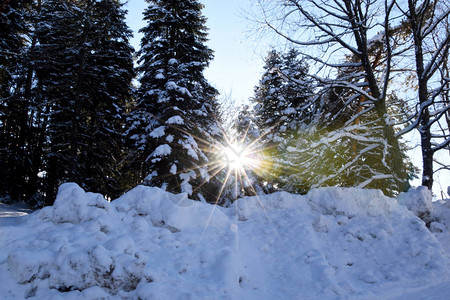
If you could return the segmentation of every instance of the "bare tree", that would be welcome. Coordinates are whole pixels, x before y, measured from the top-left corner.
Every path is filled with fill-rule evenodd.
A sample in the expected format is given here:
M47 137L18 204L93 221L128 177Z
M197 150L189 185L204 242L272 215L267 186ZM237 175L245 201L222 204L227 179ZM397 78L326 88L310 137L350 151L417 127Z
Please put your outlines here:
M449 97L450 79L449 75L448 54L450 46L450 28L449 23L450 5L442 1L420 0L407 0L407 9L402 10L403 5L397 4L405 17L411 32L414 49L415 68L417 83L417 98L415 110L408 120L412 123L399 134L417 129L421 138L421 146L423 162L422 185L426 186L431 190L433 186L434 167L433 163L436 153L441 150L449 150L450 140L449 123L450 106ZM438 170L450 168L445 163L437 162Z
M262 25L287 41L296 45L299 53L310 60L315 69L311 71L316 82L320 83L315 105L317 107L317 101L323 101L324 97L340 89L345 97L340 96L340 108L336 109L330 119L334 120L341 119L341 115L351 108L352 114L340 124L340 128L352 128L346 134L348 138L361 141L358 135L368 134L366 141L375 141L370 145L366 143L359 151L363 152L377 148L381 154L380 161L388 171L371 177L367 180L385 179L390 174L397 183L399 191L404 189L407 177L401 146L395 132L393 120L389 114L388 99L393 59L398 42L393 35L393 23L399 23L400 13L396 10L395 1L383 0L378 1L342 0L327 1L323 0L273 0L259 2L263 18ZM355 153L339 170L343 172L354 164L360 163L366 158ZM373 130L379 130L380 134L376 141L372 138ZM362 117L368 115L365 125L361 123ZM340 141L329 136L329 140ZM366 181L360 184L368 185Z

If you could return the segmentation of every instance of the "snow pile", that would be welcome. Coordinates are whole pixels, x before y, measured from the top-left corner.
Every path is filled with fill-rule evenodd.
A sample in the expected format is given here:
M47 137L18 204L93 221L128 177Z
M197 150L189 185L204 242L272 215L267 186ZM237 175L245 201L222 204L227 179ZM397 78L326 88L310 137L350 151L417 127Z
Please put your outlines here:
M431 216L433 209L432 196L427 187L421 186L416 188L412 188L406 193L401 193L398 198L398 201L403 204L412 212L423 220L430 221L432 217Z
M448 254L450 254L450 199L446 200L441 200L434 202L432 200L432 196L426 187L421 186L416 188L411 188L407 193L403 193L399 196L398 201L403 204L418 217L425 221L430 229L438 239Z
M63 184L54 205L24 217L14 226L2 226L0 232L1 247L0 256L0 298L71 299L337 299L345 298L360 299L396 298L449 280L449 259L435 237L415 215L399 202L373 190L330 188L315 190L304 196L281 193L259 197L250 197L238 200L233 208L223 208L187 199L187 194L174 195L157 188L139 186L113 202L107 202L101 195L85 192L75 184Z
M433 207L430 228L435 235L438 239L443 247L447 250L447 253L450 257L450 199L445 200L447 201L441 200L433 203Z

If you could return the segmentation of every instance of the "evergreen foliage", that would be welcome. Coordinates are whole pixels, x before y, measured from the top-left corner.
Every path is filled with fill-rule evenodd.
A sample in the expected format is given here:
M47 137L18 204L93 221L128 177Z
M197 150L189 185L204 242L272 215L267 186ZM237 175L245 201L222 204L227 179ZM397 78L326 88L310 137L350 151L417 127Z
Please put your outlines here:
M30 157L26 140L31 136L28 112L30 103L28 98L23 93L22 85L24 78L19 76L25 71L24 58L27 48L27 39L29 11L31 4L30 0L20 0L16 1L3 1L0 7L0 170L0 193L10 197L14 202L23 198L24 181L30 168Z
M47 166L47 198L52 199L57 186L64 181L74 181L92 192L101 192L109 196L117 196L119 187L116 181L117 161L121 159L123 140L122 136L125 108L131 97L131 81L134 75L132 57L133 50L128 41L131 34L125 23L125 14L119 1L109 0L100 1L46 1L43 8L41 24L38 34L41 45L39 56L45 58L39 66L37 71L40 91L44 99L51 102L51 112L48 126L49 146L46 158Z
M2 3L2 24L5 28L2 50L10 56L2 55L1 72L9 76L2 77L1 150L1 165L7 178L1 180L1 191L15 201L20 200L39 205L53 203L57 186L64 181L73 181L94 192L100 192L111 197L119 195L121 186L118 181L117 169L123 154L123 139L125 106L131 99L131 81L134 76L132 55L133 50L128 41L131 34L125 23L125 13L119 0L99 0L65 1L47 0L33 3L24 1L7 1L5 13Z
M255 121L261 134L260 141L265 147L266 164L264 178L270 185L282 187L285 176L292 172L291 168L284 157L286 149L293 139L295 139L300 125L312 117L312 113L309 98L312 94L312 82L308 78L308 66L305 61L300 58L298 52L292 47L287 53L281 54L275 50L270 51L265 61L264 72L258 86L255 89L255 95L251 100L255 104L254 109Z
M13 87L13 78L21 57L21 54L26 46L25 34L28 30L27 21L27 9L30 6L31 0L19 0L15 1L3 1L0 7L0 96L3 101L6 98L11 95Z
M215 193L210 191L206 186L211 177L207 170L215 165L210 166L211 159L210 153L213 149L212 143L220 138L219 128L216 124L218 114L216 100L217 91L204 79L203 71L208 65L213 56L213 52L205 44L207 37L205 24L206 20L201 14L202 5L199 1L185 0L179 1L157 0L151 2L144 14L147 26L140 31L144 33L139 54L140 87L137 92L137 105L131 117L130 136L135 142L135 150L133 154L134 166L140 165L140 179L144 184L162 187L172 192L186 192L190 195L202 194L209 201L215 201Z

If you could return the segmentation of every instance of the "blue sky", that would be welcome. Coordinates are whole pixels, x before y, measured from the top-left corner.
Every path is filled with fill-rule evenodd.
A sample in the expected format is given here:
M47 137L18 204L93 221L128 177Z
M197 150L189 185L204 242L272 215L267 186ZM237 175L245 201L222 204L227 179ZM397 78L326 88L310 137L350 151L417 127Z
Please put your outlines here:
M209 39L208 46L215 51L215 57L210 66L205 72L205 76L213 86L219 90L223 97L229 98L237 103L245 101L252 96L254 87L258 82L263 70L263 58L266 52L262 42L251 37L252 33L251 29L253 25L242 16L251 8L251 1L233 0L200 0L205 6L202 14L208 18L207 25L209 29ZM131 42L136 49L139 47L141 35L136 32L146 24L142 21L142 13L147 6L146 0L129 0L125 7L129 12L127 21L130 27L134 31L135 36Z

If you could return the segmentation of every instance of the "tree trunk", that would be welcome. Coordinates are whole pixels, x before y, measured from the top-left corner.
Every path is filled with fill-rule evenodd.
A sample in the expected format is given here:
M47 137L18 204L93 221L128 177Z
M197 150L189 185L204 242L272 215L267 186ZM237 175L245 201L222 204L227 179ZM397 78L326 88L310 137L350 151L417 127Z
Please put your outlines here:
M81 133L83 118L81 109L85 102L84 91L82 86L85 80L84 67L85 69L87 51L86 46L90 29L89 19L84 21L84 27L80 43L81 46L77 60L79 65L76 74L77 78L74 96L76 99L72 100L73 117L72 122L73 128L71 134L71 142L69 156L70 160L69 169L69 181L75 182L81 185L83 180L80 175L86 170L80 170L80 163L79 156L81 140L80 142L82 131ZM86 156L86 153L82 154Z
M416 69L418 82L418 98L421 109L419 113L420 125L418 129L421 137L421 145L423 162L422 181L422 185L427 187L430 190L432 190L433 182L433 152L431 140L430 115L427 103L428 97L427 84L428 84L426 76L424 76L423 38L421 34L421 24L417 22L420 17L416 13L415 1L408 0L409 20L413 34L415 50Z

